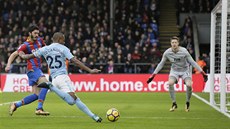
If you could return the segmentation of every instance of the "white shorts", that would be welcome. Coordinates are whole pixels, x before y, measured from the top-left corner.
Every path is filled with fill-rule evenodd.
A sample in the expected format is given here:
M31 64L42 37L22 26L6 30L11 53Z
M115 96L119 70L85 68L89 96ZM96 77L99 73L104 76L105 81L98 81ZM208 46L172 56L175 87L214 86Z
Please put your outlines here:
M177 82L179 78L182 78L184 81L187 77L187 79L192 79L192 67L189 67L186 71L180 72L176 71L172 69L170 71L169 78L172 77L176 78Z
M56 77L52 80L52 84L58 88L59 89L67 93L70 92L74 92L73 86L71 81L68 75L60 75Z

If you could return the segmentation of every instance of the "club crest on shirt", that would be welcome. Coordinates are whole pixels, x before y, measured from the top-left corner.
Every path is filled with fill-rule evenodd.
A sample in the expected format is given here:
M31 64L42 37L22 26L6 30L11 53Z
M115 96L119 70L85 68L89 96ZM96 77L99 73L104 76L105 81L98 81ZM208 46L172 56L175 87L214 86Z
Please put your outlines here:
M178 62L182 60L179 58L174 58L174 62Z

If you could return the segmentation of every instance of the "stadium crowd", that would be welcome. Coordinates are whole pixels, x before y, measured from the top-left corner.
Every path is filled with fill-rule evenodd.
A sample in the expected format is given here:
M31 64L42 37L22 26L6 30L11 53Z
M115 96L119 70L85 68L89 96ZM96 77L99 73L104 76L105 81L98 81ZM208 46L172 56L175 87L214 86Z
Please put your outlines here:
M182 13L210 13L213 8L219 1L220 0L176 0L176 4L175 4L177 11L176 10L177 19L177 23L179 26L179 14Z
M79 1L65 0L58 1L50 0L45 0L43 3L38 0L19 0L21 1L13 0L10 1L4 0L0 2L0 15L0 67L2 73L7 61L9 55L17 49L27 38L27 27L32 24L38 24L40 31L40 36L43 37L47 45L48 45L52 42L51 37L53 33L59 31L65 34L66 38L66 45L76 57L90 67L96 67L100 69L105 73L149 73L154 69L162 54L159 49L160 45L159 38L159 18L160 14L159 9L159 0L137 0L134 2L131 0L115 0L114 7L114 29L113 27L114 36L113 40L110 35L110 25L109 27L110 18L109 14L110 10L110 5L109 1L93 0L77 0ZM177 14L185 12L210 12L210 10L218 0L192 0L188 1L182 0L177 0L176 4ZM194 57L193 41L192 34L192 23L191 18L185 18L184 26L182 27L180 36L182 40L182 45L187 48L192 56ZM10 72L17 73L26 73L26 66L21 64L26 62L18 57L15 61ZM84 72L74 68L74 70L70 64L69 73ZM43 62L43 71L47 72L47 64Z
M43 37L47 44L51 44L51 35L58 30L66 35L66 46L71 49L71 52L90 67L97 66L105 72L112 73L121 73L125 72L132 73L134 72L133 63L139 62L146 63L155 61L148 57L154 56L156 50L159 45L158 36L159 35L158 28L158 19L159 15L158 4L158 0L138 0L134 2L130 0L123 1L119 0L115 1L114 38L112 42L110 37L109 26L110 17L109 16L109 1L91 0L92 1L82 0L77 1L65 0L59 1L47 0L43 2L39 2L39 0L20 0L22 1L13 0L11 1L0 1L1 10L0 29L0 53L1 67L4 67L10 54L14 51L25 41L27 34L27 27L31 24L37 24L40 29L40 36ZM22 73L26 71L21 65L14 65L11 72ZM26 62L17 57L15 64L20 64ZM79 70L73 69L72 70L70 65L69 72L79 72ZM138 72L147 72L148 68L138 70ZM47 71L46 63L44 63L43 71ZM115 68L113 66L114 63L118 64L122 64Z
M213 8L219 1L220 0L178 0L176 1L176 5L177 13L176 11L177 21L178 26L179 24L179 14L182 13L210 13ZM186 48L194 59L195 59L194 45L193 40L193 26L191 17L187 16L184 20L183 26L180 27L180 33L181 45ZM203 62L202 64L206 63L205 64L205 66L201 65L200 65L204 70L207 73L209 73L210 61L209 53L203 53L199 56L199 60L196 61L199 62ZM194 70L194 73L196 73L196 70ZM200 64L202 63L197 63Z

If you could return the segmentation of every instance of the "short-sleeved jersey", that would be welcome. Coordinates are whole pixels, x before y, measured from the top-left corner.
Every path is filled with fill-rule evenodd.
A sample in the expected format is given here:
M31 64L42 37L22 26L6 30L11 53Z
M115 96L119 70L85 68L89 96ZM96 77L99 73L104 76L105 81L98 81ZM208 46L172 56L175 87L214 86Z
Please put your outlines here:
M193 59L187 50L183 47L179 47L178 53L177 51L176 53L172 51L172 48L167 49L164 53L161 61L158 65L154 72L156 74L160 71L167 59L171 62L171 69L175 70L173 71L183 72L190 68L188 67L191 65L196 68L200 71L202 71L202 70L198 65Z
M42 38L37 38L37 40L33 42L28 38L17 50L18 52L22 51L26 54L30 54L42 47L46 45L43 40ZM42 59L40 58L35 58L27 60L27 69L30 70L34 69L35 68L41 68L41 63Z
M35 52L33 53L36 57L40 57L43 56L48 64L50 70L50 74L52 78L54 78L59 75L68 74L66 67L66 59L70 60L70 59L74 57L70 51L67 47L61 44L57 43L52 43L51 45L41 48Z

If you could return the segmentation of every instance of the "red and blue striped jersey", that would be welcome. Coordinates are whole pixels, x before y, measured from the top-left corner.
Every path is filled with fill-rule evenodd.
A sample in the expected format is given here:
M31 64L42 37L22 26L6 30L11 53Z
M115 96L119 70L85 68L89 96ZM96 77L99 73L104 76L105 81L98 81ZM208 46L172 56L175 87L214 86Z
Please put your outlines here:
M37 38L37 40L33 42L29 39L31 38L27 38L27 40L19 47L17 51L18 51L18 54L21 50L22 51L26 54L30 54L37 50L38 49L46 45L42 38L38 37L40 38ZM34 69L35 68L41 68L41 66L42 58L35 58L27 60L27 69L30 70Z

